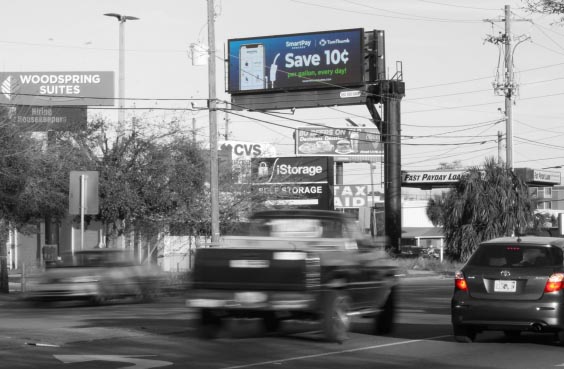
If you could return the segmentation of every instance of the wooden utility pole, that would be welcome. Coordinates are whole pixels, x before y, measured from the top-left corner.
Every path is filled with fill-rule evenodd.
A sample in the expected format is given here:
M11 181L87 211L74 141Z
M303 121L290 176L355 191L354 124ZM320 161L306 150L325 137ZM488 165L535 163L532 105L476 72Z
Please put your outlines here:
M483 21L492 23L501 21L505 23L505 33L497 37L491 36L486 39L492 43L504 45L504 66L503 81L494 81L494 87L495 91L501 93L505 96L505 106L506 136L506 165L508 169L513 170L513 124L512 113L513 99L517 90L517 86L514 81L513 68L513 56L515 47L521 42L529 37L521 38L515 46L512 44L514 36L512 35L511 24L512 23L510 6L505 4L504 11L504 18L497 20L487 19ZM530 21L527 19L520 19L517 21Z
M511 29L511 17L510 6L506 4L505 9L505 88L505 104L506 126L506 164L508 169L513 170L513 133L512 110L512 101L514 89L513 74L513 62L511 40L512 42Z
M502 158L502 132L500 131L498 131L498 137L497 141L498 145L498 164L501 164L503 159Z
M219 241L219 189L218 156L218 140L216 100L216 76L215 53L215 38L214 19L215 15L214 4L214 0L207 0L208 34L208 49L209 53L208 68L208 75L209 97L208 104L209 112L210 154L210 185L211 207L211 241L215 246Z

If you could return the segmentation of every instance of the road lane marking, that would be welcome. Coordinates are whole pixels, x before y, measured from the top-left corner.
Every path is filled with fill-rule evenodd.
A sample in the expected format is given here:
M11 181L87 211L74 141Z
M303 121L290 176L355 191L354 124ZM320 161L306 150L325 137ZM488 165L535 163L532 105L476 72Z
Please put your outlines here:
M452 335L442 335L440 336L430 337L421 339L397 342L385 344L363 347L351 349L308 355L288 358L284 359L267 361L249 364L226 367L221 369L239 369L248 368L256 366L274 364L281 364L287 362L308 359L342 354L376 349L389 347L420 342L439 339L443 338L452 337Z
M147 369L168 366L173 365L173 363L167 361L139 358L142 356L153 356L151 355L90 355L52 355L57 359L66 364L71 363L79 363L91 361L100 361L119 362L131 364L136 364L132 366L128 365L120 368L123 369L127 368L136 369Z

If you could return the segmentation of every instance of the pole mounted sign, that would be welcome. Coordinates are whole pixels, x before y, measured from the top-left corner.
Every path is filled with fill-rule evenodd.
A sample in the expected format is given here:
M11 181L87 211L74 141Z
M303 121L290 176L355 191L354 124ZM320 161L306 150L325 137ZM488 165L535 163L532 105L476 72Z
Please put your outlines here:
M228 92L232 94L242 93L284 91L299 89L311 89L363 85L363 29L349 29L343 30L238 39L233 39L228 41L229 58L228 63Z
M269 198L267 205L296 206L317 209L333 209L330 187L333 183L333 160L329 157L278 157L276 158L251 158L252 165L253 189Z
M22 130L35 132L52 130L59 131L75 131L85 129L87 124L87 106L39 106L17 105L12 119Z
M81 209L86 214L98 214L99 210L99 199L98 194L99 176L99 172L95 171L70 171L69 192L69 214L77 215L81 213Z
M114 105L114 72L108 71L88 71L84 72L0 72L0 104L26 105L53 106L84 105L103 105L110 106Z
M383 148L380 138L380 134L377 128L359 128L347 127L337 128L327 127L313 128L308 127L304 128L297 128L295 136L295 149L296 155L303 156L334 156L336 161L372 161L379 159L383 156Z

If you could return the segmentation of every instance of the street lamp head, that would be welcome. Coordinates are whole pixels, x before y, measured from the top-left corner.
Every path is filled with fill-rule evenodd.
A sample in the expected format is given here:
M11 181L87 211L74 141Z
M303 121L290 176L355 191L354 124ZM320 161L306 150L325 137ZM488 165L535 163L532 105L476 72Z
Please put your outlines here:
M106 13L103 15L107 16L114 17L118 19L118 21L123 22L124 22L127 20L139 20L139 18L132 16L123 15L116 13Z

